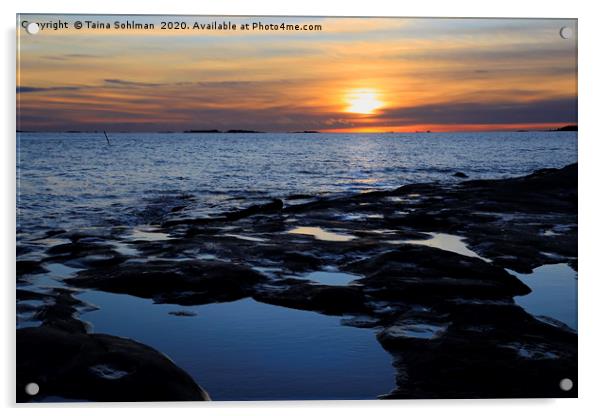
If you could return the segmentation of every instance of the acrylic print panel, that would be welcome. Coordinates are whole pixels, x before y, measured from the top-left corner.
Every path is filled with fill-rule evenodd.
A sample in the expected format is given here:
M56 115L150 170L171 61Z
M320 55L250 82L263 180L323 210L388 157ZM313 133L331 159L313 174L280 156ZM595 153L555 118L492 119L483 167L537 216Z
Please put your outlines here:
M153 401L577 397L577 21L569 19L468 19L396 18L18 15L17 129L17 401Z

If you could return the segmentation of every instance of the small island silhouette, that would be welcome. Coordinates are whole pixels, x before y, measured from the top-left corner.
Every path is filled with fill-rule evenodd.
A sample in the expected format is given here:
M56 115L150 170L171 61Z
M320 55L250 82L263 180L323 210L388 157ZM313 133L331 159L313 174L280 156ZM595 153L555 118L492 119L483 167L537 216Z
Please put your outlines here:
M567 125L565 126L564 126L554 130L552 131L578 131L578 126L576 125Z

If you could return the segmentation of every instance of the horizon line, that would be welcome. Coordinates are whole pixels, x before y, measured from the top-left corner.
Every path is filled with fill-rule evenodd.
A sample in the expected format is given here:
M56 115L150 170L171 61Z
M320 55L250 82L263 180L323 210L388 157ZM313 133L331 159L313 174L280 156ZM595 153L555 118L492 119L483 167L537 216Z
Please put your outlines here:
M385 130L381 131L321 131L317 130L309 131L256 131L252 130L244 131L225 131L197 130L190 131L182 130L158 130L154 131L140 130L42 130L22 130L16 129L15 133L65 133L69 134L90 133L116 133L120 134L127 133L175 134L273 134L369 134L430 134L453 133L478 133L501 132L550 132L573 131L578 131L578 124L568 124L560 128L555 128L513 129L453 130L447 130L435 131L431 130L413 131L389 131Z

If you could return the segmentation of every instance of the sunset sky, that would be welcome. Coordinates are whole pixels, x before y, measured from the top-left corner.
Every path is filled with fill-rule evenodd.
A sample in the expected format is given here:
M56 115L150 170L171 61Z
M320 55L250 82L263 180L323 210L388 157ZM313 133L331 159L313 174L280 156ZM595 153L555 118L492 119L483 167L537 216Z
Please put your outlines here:
M245 129L265 131L321 130L338 132L503 130L551 128L577 123L577 97L576 22L572 20L438 19L275 17L263 18L103 16L20 16L21 20L39 22L69 21L70 29L58 30L45 29L33 36L18 26L17 129L29 131L97 130L118 131L180 131L192 129ZM246 23L322 25L321 31L252 31L160 30L161 20L207 23L228 21L238 25ZM109 30L73 29L76 20L154 22L155 30ZM572 27L575 34L570 40L559 37L562 26Z

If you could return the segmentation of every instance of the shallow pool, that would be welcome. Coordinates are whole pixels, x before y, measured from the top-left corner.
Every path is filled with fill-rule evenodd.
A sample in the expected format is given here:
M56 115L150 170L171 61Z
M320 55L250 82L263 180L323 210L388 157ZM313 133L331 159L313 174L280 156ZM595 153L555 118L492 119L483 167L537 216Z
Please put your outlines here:
M332 286L344 286L348 285L354 281L362 278L362 276L341 272L335 269L336 270L328 270L316 271L308 273L300 277L311 281L320 284Z
M422 240L405 240L391 241L394 242L409 244L422 245L456 253L465 256L477 258L489 262L489 260L480 256L475 252L469 249L462 237L450 234L429 232L430 233L425 233L431 236L431 238Z
M532 292L524 296L519 296L515 297L515 302L533 315L550 317L559 321L567 325L573 329L577 330L577 273L566 264L554 264L550 265L545 265L537 268L530 274L522 274L508 271L515 275L524 283L531 288Z
M331 232L324 229L320 227L296 227L288 231L288 233L293 234L309 235L312 236L318 240L324 241L337 242L344 242L351 241L357 237L351 235L340 233Z
M93 291L89 291L78 295L80 299L97 305L100 309L82 314L82 319L93 323L93 332L106 333L131 338L153 347L166 354L206 389L214 400L284 400L307 399L374 399L394 388L394 371L389 354L384 351L376 339L374 330L342 326L338 317L268 305L250 299L190 307L156 304L151 301L130 296Z

